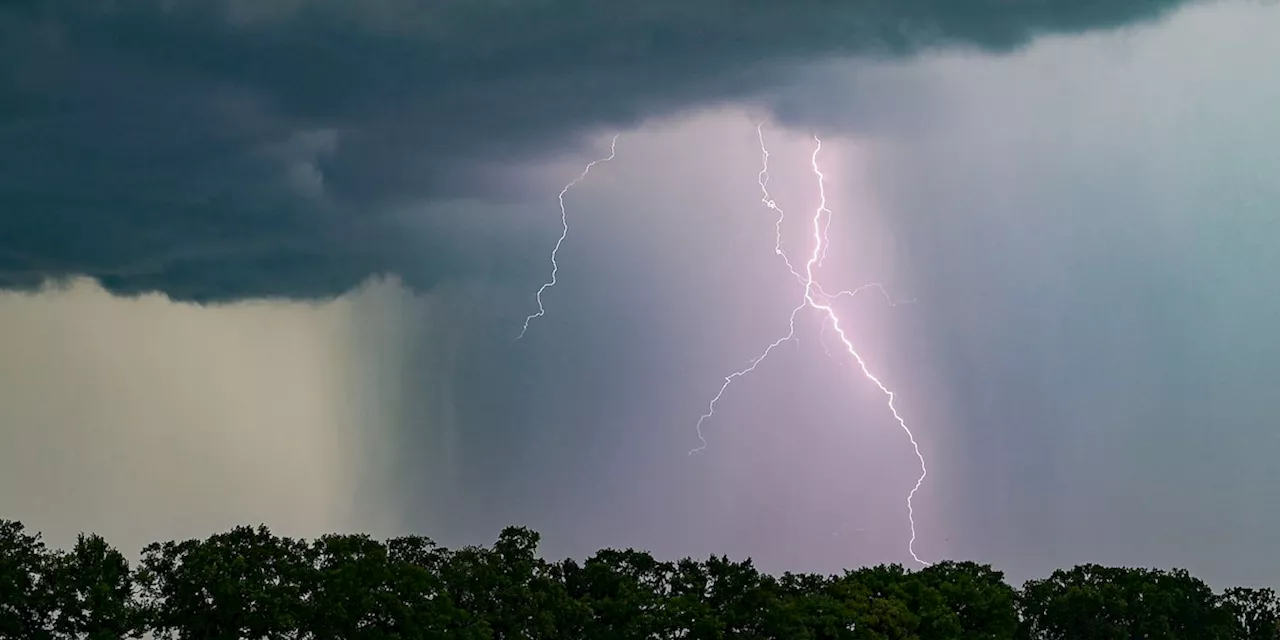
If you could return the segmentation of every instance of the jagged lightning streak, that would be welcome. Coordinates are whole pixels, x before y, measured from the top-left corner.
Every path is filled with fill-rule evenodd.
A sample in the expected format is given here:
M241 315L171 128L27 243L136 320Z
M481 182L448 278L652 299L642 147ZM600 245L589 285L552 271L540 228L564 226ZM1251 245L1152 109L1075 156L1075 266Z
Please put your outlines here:
M770 177L768 171L768 165L769 153L765 144L762 130L763 122L757 125L757 132L762 154L762 168L758 175L758 182L762 193L761 202L768 208L777 212L777 217L775 221L775 245L774 249L775 255L779 256L792 274L802 286L806 283L804 277L794 266L781 246L782 242L782 225L785 218L785 213L770 196L767 187Z
M779 345L795 337L795 317L807 306L822 313L824 330L828 322L850 356L854 358L862 372L887 398L887 405L895 420L906 434L920 463L921 473L906 498L910 535L907 551L918 564L929 565L915 553L914 546L917 535L914 516L914 498L927 476L927 466L913 433L895 405L896 394L872 373L846 333L832 304L837 298L851 296L869 288L877 288L894 305L883 286L877 283L868 284L850 291L842 291L832 295L825 292L815 279L814 268L823 262L829 242L827 233L832 215L826 203L825 178L818 163L818 156L822 147L821 139L814 135L816 145L811 158L812 168L818 180L820 203L813 216L813 251L806 262L803 275L794 266L781 247L781 226L785 215L768 193L768 155L760 124L757 128L761 144L764 167L758 177L763 196L762 201L769 209L777 211L775 254L779 255L804 287L801 302L790 312L788 333L771 344L745 368L726 376L722 385L710 402L706 413L699 418L696 428L700 446L690 451L690 455L703 451L708 446L701 428L703 423L714 415L715 406L733 381L751 372Z
M594 160L587 164L580 175L564 186L558 197L562 227L562 232L555 244L550 257L552 267L550 280L543 284L537 291L535 296L538 307L538 311L528 316L525 320L522 329L516 339L521 339L527 332L532 320L545 315L545 309L542 299L543 292L557 284L558 267L557 256L560 249L568 234L567 214L564 199L567 192L587 177L592 167L598 164L613 160L616 155L616 143L619 136L615 134L611 141L609 156Z
M901 304L912 304L917 301L913 298L899 301L893 299L885 288L881 283L869 283L860 286L852 290L840 291L834 296L829 297L832 301L847 296L851 297L864 290L872 288L879 290L889 306L895 307ZM827 329L827 321L823 320L820 333L819 340L822 345L827 356L834 359L834 355L830 350L825 340ZM819 267L821 264L821 260L819 260ZM840 362L842 367L844 362Z
M812 169L818 177L820 204L813 219L815 249L806 265L806 278L805 301L814 308L824 312L847 351L856 361L865 377L873 382L887 398L887 405L894 418L907 436L920 463L921 473L906 499L910 526L909 553L916 562L926 566L929 564L918 557L914 550L916 535L913 500L927 476L927 465L914 435L895 406L896 394L872 373L841 326L839 318L830 302L820 303L813 298L814 288L813 266L820 261L829 241L821 224L822 213L826 213L829 221L832 214L826 205L825 188L825 178L820 169L817 160L821 147L821 140L815 135L816 146L811 158Z

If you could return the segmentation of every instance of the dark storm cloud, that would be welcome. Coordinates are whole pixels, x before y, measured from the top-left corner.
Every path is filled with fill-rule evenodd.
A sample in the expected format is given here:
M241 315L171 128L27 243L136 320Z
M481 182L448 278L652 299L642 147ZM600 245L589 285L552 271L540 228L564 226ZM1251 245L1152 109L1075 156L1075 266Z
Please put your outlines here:
M960 46L1009 51L1042 34L1104 28L1156 19L1182 4L1182 0L870 0L852 3L658 0L650 2L539 0L445 2L302 0L123 0L75 3L31 0L0 10L0 287L30 289L49 279L89 274L117 293L161 291L175 298L210 301L252 297L318 298L342 293L374 273L395 273L414 287L427 287L449 274L511 274L523 263L521 254L501 245L470 253L440 227L487 224L485 220L451 220L410 233L402 211L413 203L479 196L492 198L517 196L492 177L504 164L581 141L583 135L702 104L750 97L782 82L794 65L833 55L908 56L926 47Z

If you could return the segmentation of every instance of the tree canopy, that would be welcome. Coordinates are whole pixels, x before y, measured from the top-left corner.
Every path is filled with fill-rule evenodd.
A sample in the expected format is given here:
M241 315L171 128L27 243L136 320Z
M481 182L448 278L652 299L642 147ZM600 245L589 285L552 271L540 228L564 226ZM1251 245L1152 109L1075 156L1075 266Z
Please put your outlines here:
M81 535L71 550L54 550L18 522L0 520L0 639L33 640L153 638L179 640L383 640L435 639L486 640L763 640L1280 640L1280 600L1272 589L1234 587L1218 593L1185 571L1081 565L1014 588L990 565L945 561L912 572L899 565L879 565L831 575L762 573L750 562L717 557L662 562L645 551L604 549L583 560L548 561L538 556L539 534L526 528L506 528L493 545L446 549L419 535L380 541L365 535L327 535L311 541L275 536L267 527L240 527L199 540L154 543L143 549L136 567L99 535Z

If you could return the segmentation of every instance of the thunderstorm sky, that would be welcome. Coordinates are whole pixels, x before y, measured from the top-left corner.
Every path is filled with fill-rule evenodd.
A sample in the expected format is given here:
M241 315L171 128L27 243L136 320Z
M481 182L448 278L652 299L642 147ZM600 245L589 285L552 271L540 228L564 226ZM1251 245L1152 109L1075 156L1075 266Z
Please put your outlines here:
M882 282L897 307L873 292L837 304L847 331L872 370L894 391L930 468L915 502L919 556L987 561L1017 581L1079 562L1184 567L1216 584L1280 584L1280 512L1268 507L1279 480L1280 243L1280 74L1280 7L1259 2L930 0L850 3L657 2L232 0L27 1L0 7L0 517L22 519L60 545L90 529L126 548L263 521L286 534L423 532L448 545L486 542L511 523L541 530L547 556L584 555L602 546L642 546L662 556L751 555L766 570L830 571L877 562L910 563L905 498L919 472L913 451L876 390L811 314L798 315L797 337L728 389L704 429L708 449L694 457L695 424L724 379L781 336L802 290L774 253L774 214L760 203L758 122L770 147L770 194L788 213L782 245L795 260L808 254L818 190L810 164L814 133L822 138L831 245L820 276L829 291ZM615 133L618 153L565 195L570 229L543 315L516 341L560 230L556 195L590 160L606 156Z

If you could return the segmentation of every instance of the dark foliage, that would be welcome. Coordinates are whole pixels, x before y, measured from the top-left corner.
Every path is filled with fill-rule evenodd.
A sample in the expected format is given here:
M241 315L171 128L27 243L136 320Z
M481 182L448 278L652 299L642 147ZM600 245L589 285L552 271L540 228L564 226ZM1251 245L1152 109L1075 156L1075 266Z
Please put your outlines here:
M1028 582L1020 591L1005 582L1003 573L973 562L942 562L915 572L894 564L865 568L833 576L761 573L749 562L720 557L664 563L638 550L602 550L583 561L548 562L537 555L539 534L524 528L505 529L493 546L448 550L416 535L381 542L364 535L327 535L311 542L274 536L266 527L241 527L200 540L151 544L135 568L100 536L83 534L70 551L51 550L18 522L0 521L0 640L98 640L149 637L178 640L381 640L438 639L485 640L765 640L1280 640L1280 600L1272 589L1232 588L1218 594L1188 572L1083 565Z

